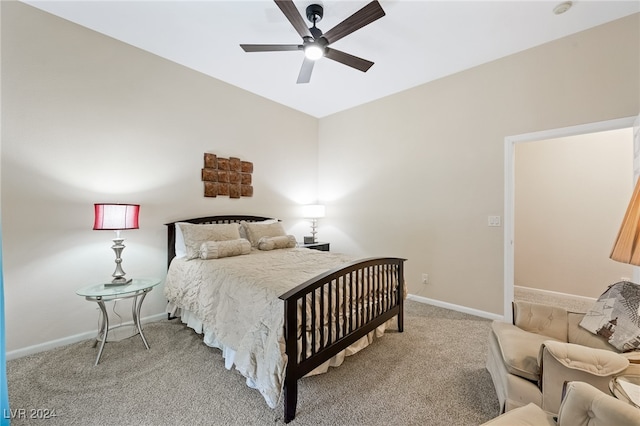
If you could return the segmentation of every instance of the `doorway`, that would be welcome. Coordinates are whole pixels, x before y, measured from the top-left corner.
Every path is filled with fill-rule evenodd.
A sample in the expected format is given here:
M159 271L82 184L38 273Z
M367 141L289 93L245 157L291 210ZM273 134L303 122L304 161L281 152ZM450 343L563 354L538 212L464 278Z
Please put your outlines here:
M635 117L619 119L587 124L520 135L505 137L505 184L504 237L504 317L505 321L512 321L512 313L511 306L514 296L515 274L515 253L514 248L515 226L515 157L516 145L520 143L542 141L551 139L566 138L573 136L590 134L633 127Z

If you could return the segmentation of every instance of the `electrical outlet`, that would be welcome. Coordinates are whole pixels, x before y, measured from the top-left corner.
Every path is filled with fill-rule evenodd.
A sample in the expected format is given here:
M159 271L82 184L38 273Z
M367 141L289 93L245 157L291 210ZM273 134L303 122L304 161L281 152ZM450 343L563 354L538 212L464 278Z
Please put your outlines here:
M428 283L429 278L427 273L423 273L422 276L422 284L427 285Z

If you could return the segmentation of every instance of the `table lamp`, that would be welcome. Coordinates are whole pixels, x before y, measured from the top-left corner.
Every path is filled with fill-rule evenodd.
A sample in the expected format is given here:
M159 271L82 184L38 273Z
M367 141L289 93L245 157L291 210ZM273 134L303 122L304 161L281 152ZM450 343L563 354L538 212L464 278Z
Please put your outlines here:
M317 219L325 216L325 206L323 205L313 204L315 205L307 205L303 206L303 216L311 220L312 235L313 243L317 242L316 236L317 232Z
M103 203L99 204L94 204L95 210L94 225L93 230L114 230L116 234L111 248L114 250L116 258L115 260L116 266L111 283L104 284L107 286L112 286L125 285L131 282L131 279L127 279L121 265L122 261L121 254L125 246L123 243L124 239L120 237L120 231L130 229L138 229L138 219L140 206L136 204L114 204Z

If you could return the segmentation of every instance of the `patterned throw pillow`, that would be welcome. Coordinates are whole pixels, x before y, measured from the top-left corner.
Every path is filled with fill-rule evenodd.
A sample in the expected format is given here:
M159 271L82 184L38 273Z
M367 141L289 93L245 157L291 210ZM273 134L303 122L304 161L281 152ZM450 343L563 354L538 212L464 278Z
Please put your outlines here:
M252 246L253 247L257 247L260 239L264 237L269 237L286 236L286 233L281 223L277 222L270 223L258 222L253 223L244 221L240 223L244 228L247 236Z
M296 241L295 236L291 235L285 235L287 236L266 237L262 237L258 242L257 246L259 250L267 251L270 250L288 248L293 248L297 245Z
M240 239L239 226L237 223L227 224L199 224L181 223L180 226L183 236L186 249L186 259L195 259L200 257L200 249L203 242L212 241L226 241Z
M209 241L201 243L200 252L200 258L204 260L211 259L218 259L220 258L236 256L248 254L251 252L251 246L248 240L241 238L239 239L224 241Z
M610 344L622 352L640 349L640 317L639 313L640 301L640 285L625 280L611 285L599 298L591 309L585 315L579 325L594 334L599 335L607 339Z

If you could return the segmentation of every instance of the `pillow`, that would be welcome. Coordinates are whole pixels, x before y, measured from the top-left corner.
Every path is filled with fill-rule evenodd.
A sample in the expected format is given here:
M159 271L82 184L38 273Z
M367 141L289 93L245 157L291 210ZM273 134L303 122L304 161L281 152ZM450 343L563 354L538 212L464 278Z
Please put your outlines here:
M267 219L267 220L256 222L244 222L247 223L258 223L267 224L272 223L276 223L279 221L276 219ZM246 233L245 227L244 226L240 226L240 234L241 238L245 238L245 239L249 240L249 238Z
M240 239L221 241L211 241L203 242L200 247L199 256L202 260L211 259L215 259L234 256L242 255L250 253L251 249L251 246L248 240L240 238Z
M269 237L286 236L285 230L280 222L268 223L259 222L255 223L242 221L241 224L244 228L248 239L253 247L257 247L259 240L263 237Z
M225 224L201 224L181 223L180 226L183 236L186 249L186 259L194 259L200 257L200 248L203 242L212 241L226 241L240 239L239 226L237 223Z
M591 309L585 315L579 325L594 334L602 336L613 346L620 351L624 352L640 348L640 318L638 312L640 301L640 285L625 280L611 285L599 298Z
M258 242L257 246L259 250L264 250L266 251L276 249L291 248L296 247L297 243L294 235L287 235L285 236L267 237L262 237Z
M185 222L175 223L175 251L176 257L181 258L186 256L186 248L183 235L181 228L181 225L185 224Z

